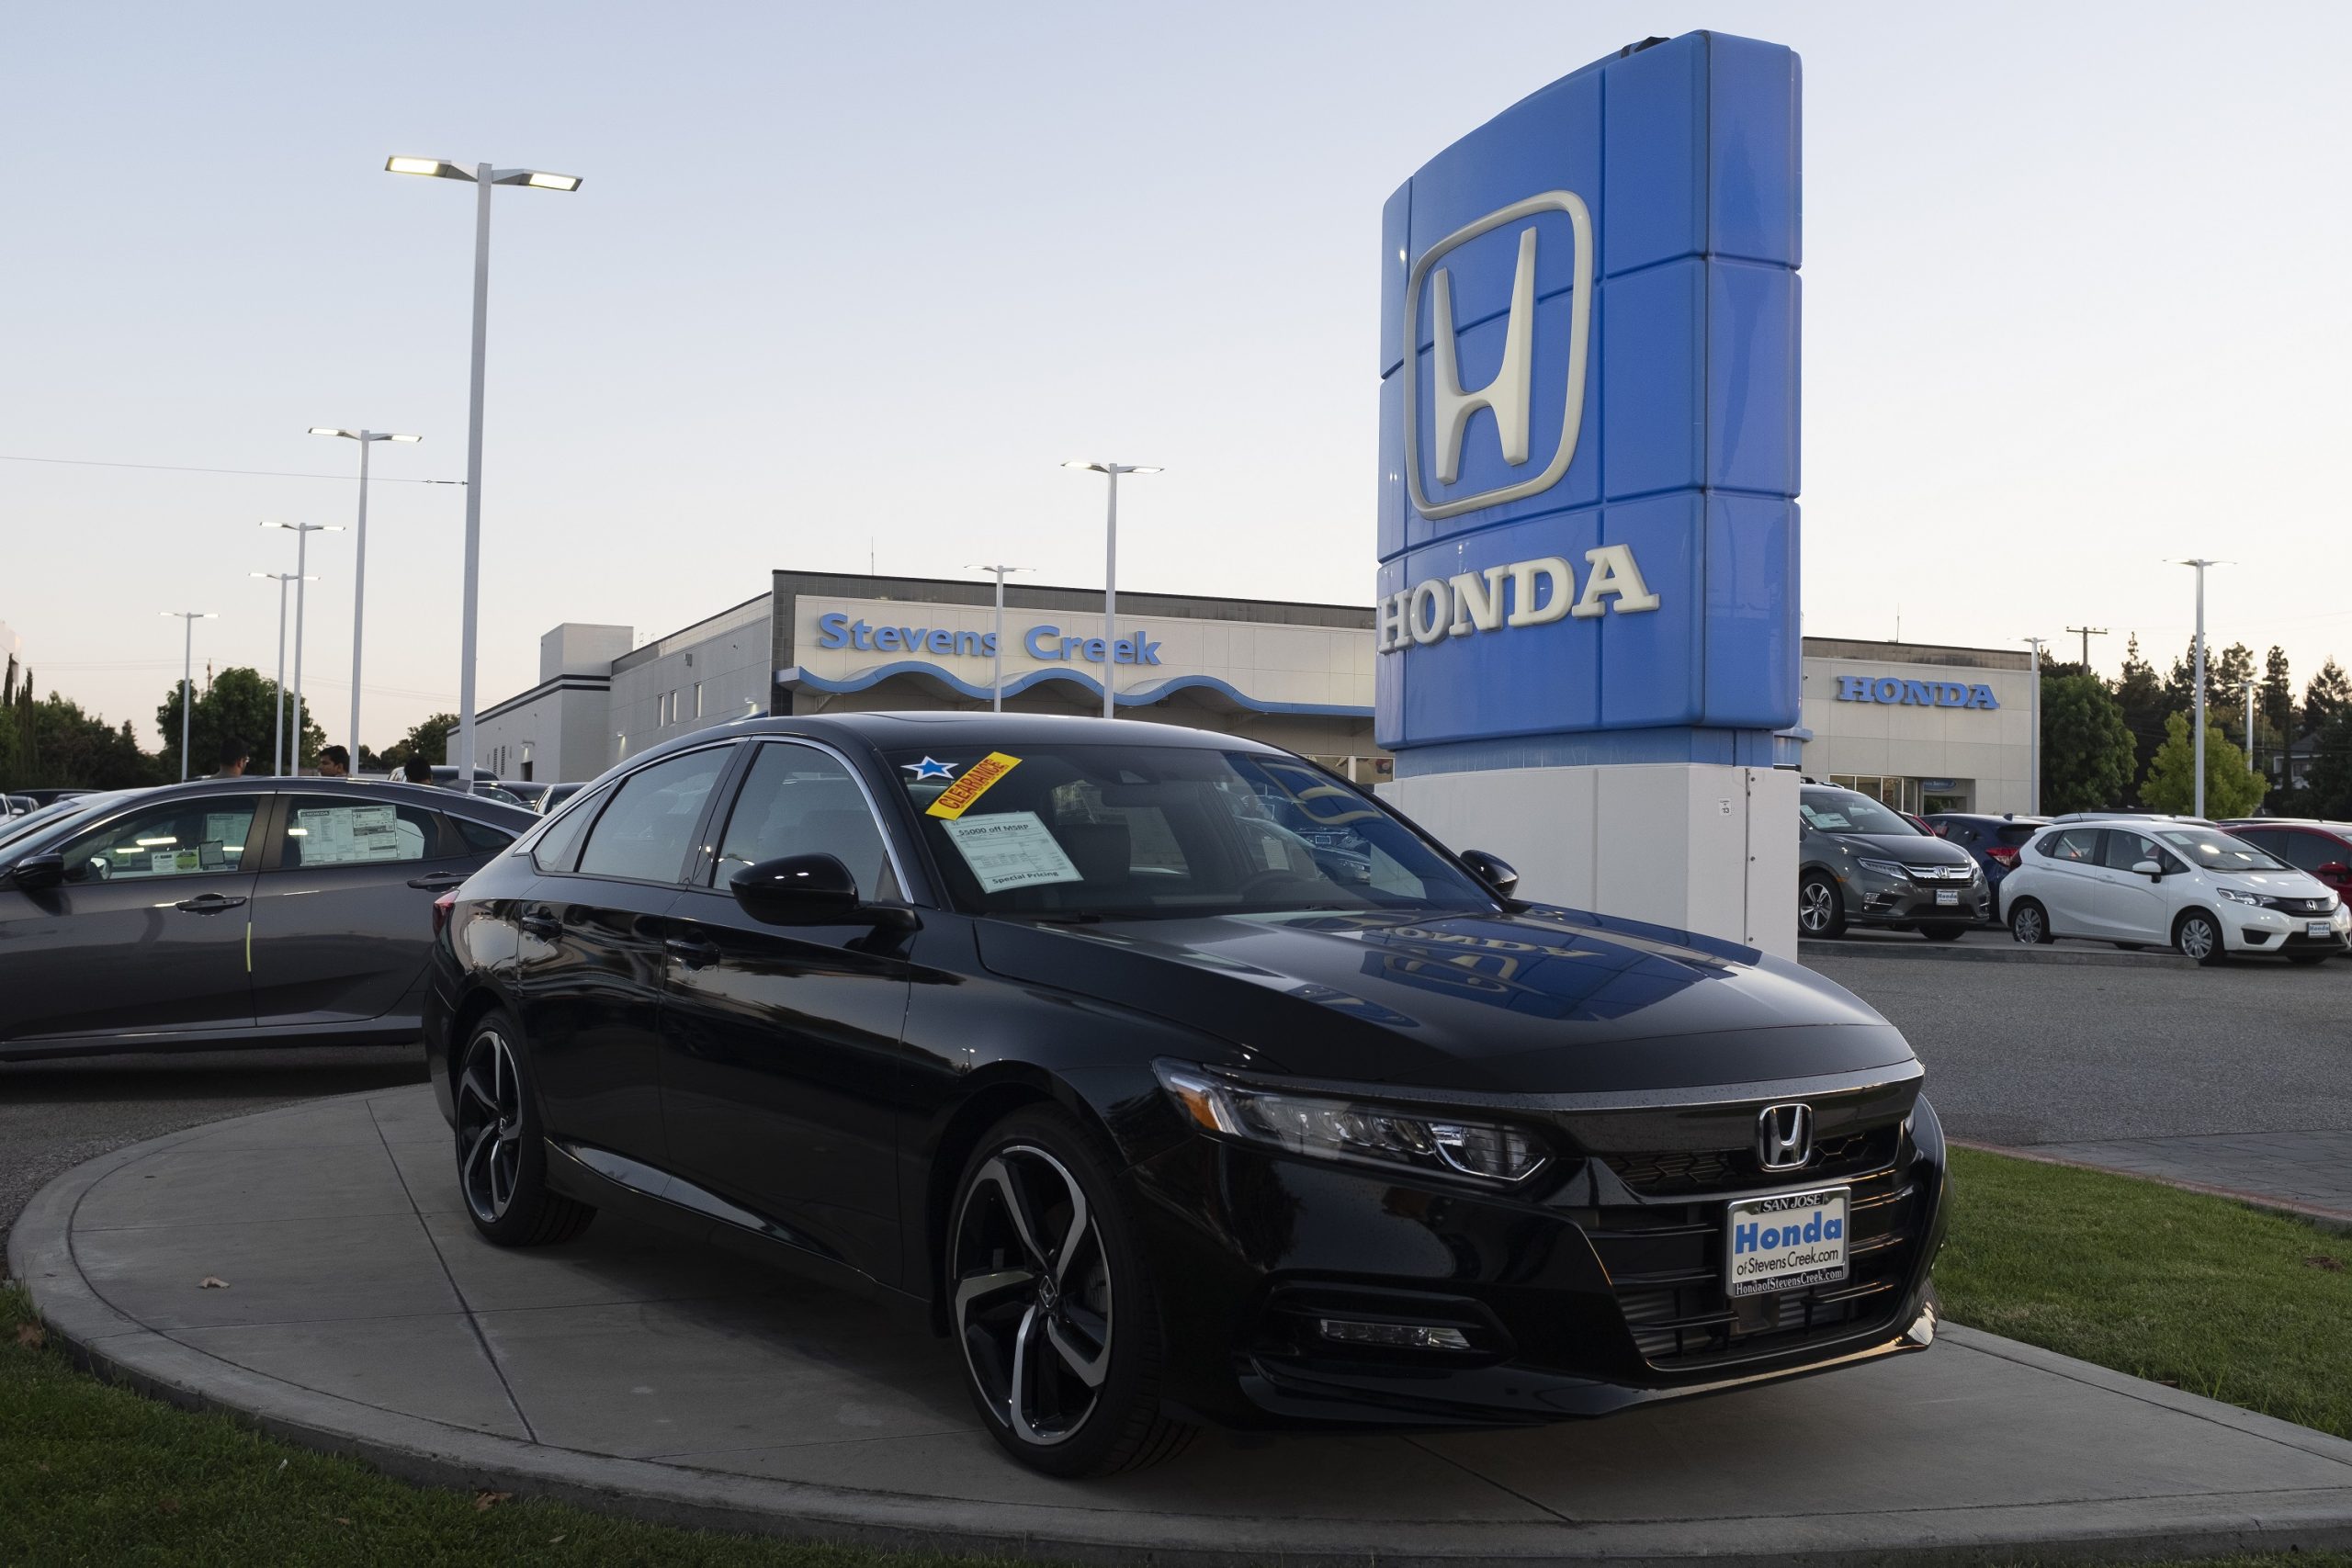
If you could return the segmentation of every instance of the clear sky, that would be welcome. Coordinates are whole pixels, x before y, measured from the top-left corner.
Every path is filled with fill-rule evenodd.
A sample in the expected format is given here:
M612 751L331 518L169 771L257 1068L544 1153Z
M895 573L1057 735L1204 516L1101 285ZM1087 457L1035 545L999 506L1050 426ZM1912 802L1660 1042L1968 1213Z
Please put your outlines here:
M2156 6L1334 3L1321 5L27 6L12 14L0 94L11 158L0 266L0 456L347 474L354 448L302 434L317 423L421 432L422 446L376 448L385 479L462 474L472 188L380 172L394 152L581 174L577 195L501 190L494 213L481 691L485 705L534 681L538 634L563 619L626 623L654 636L763 591L772 566L947 575L992 558L1035 566L1038 581L1099 583L1101 479L1056 466L1071 455L1168 465L1123 491L1122 582L1137 589L1370 602L1380 205L1428 155L1528 91L1633 39L1710 27L1791 44L1805 67L1804 612L1815 633L1999 645L2085 624L2113 628L2093 658L2111 671L2132 629L2160 664L2188 639L2192 583L2167 557L2211 556L2211 636L2290 649L2300 683L2326 655L2352 656L2352 549L2324 454L2343 449L2352 299L2344 283L2352 7ZM348 523L353 482L0 462L0 610L51 686L141 730L178 670L176 608L208 609L198 660L273 666L276 588L246 574L292 569L291 538L255 527L264 516ZM371 508L367 740L379 747L456 697L461 491L386 482ZM307 687L338 738L348 703L350 536L314 536Z

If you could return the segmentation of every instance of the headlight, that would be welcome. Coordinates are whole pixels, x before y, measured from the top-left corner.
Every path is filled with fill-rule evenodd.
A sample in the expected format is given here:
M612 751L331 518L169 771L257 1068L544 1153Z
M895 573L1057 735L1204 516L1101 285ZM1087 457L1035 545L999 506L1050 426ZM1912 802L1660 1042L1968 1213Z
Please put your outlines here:
M2214 890L2221 899L2246 906L2262 907L2267 902L2261 897L2253 893L2227 887L2219 887Z
M1856 863L1861 868L1895 880L1908 880L1908 874L1905 866L1898 863L1875 859L1858 858Z
M1154 1063L1159 1082L1190 1120L1202 1130L1315 1157L1368 1162L1510 1183L1525 1180L1547 1163L1548 1156L1532 1133L1510 1126L1403 1113L1392 1108L1244 1085L1180 1063Z

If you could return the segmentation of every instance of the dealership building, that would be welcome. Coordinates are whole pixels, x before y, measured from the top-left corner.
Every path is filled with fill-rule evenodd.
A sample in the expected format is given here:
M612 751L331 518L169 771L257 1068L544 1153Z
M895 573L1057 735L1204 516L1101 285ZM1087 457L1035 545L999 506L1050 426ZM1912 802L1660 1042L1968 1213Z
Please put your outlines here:
M503 778L580 781L673 736L752 715L898 709L986 709L1001 666L992 582L777 570L767 592L641 646L629 626L566 623L542 637L537 684L481 713L477 746L482 763ZM1099 714L1106 672L1122 717L1189 726L1264 741L1316 758L1361 784L1385 781L1393 764L1373 739L1375 625L1374 607L1122 592L1111 637L1105 638L1101 590L1006 584L1001 673L1006 708L1025 713ZM1851 785L1908 810L2026 811L2030 804L2031 665L2025 652L1807 637L1803 649L1804 722L1781 736L1781 756L1811 777Z

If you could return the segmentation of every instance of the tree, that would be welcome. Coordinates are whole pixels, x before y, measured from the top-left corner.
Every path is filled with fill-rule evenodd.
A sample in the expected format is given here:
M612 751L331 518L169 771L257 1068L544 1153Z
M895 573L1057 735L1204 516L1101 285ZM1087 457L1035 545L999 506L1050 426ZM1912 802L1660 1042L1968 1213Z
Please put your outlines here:
M422 757L427 763L438 763L446 761L450 737L459 723L457 714L440 713L433 715L411 728L401 739L379 754L379 759L385 770L399 770L411 757Z
M140 750L130 726L110 727L100 717L87 714L74 702L53 693L42 703L30 701L29 677L0 716L0 786L14 788L72 787L107 790L145 786L160 781L154 759Z
M2175 712L2166 721L2166 737L2152 761L2141 789L2142 800L2150 809L2178 814L2195 812L2195 763L2188 715ZM2253 774L2241 750L2228 741L2218 728L2209 724L2206 733L2205 815L2215 818L2250 816L2267 791L2267 782Z
M2134 741L2134 779L2139 778L2165 739L2165 718L2169 711L2165 688L2153 667L2143 658L2135 634L2129 638L2120 677L2114 690L2114 698ZM2127 784L2125 804L2143 804L2136 790Z
M2300 724L2305 731L2316 731L2326 728L2336 716L2352 708L2352 682L2333 658L2326 660L2306 688Z
M198 695L190 718L191 778L213 773L223 738L233 737L250 749L253 773L266 773L276 759L275 731L278 697L278 685L250 667L232 667L220 671ZM175 780L181 775L180 756L182 687L175 682L157 713L157 724L165 742L162 758L162 776ZM300 757L288 771L298 771L303 761L313 761L325 738L322 728L311 721L305 701L300 716Z
M2316 750L2308 772L2304 798L2298 809L2313 816L2331 820L2352 820L2352 708L2340 712L2317 732Z
M2243 642L2217 651L2209 641L2206 650L2206 700L2209 716L2242 704L2241 687L2253 674L2253 654ZM2194 705L2196 641L2192 638L2187 649L2174 662L2165 684L2168 712L2188 710Z
M2258 716L2272 733L2282 738L2290 738L2296 720L2296 707L2291 682L2290 661L2282 648L2272 646L2267 656L2264 675L2256 697Z
M2053 814L2109 808L2122 799L2133 777L2136 760L2134 741L2120 707L2099 678L2086 672L2043 678L2041 684L2041 801L2043 809Z

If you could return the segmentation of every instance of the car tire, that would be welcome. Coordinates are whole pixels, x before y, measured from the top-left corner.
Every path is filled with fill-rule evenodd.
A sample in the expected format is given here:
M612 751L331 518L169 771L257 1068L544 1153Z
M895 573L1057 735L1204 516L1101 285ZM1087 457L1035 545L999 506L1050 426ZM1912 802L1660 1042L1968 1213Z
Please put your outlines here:
M2047 944L2053 940L2044 908L2032 898L2020 898L2009 909L2007 924L2014 941L2021 944L2031 945Z
M474 1023L452 1087L457 1113L455 1144L460 1195L476 1231L490 1241L506 1247L537 1247L565 1242L580 1235L597 1215L594 1207L552 1191L547 1181L545 1144L537 1100L514 1023L504 1012L492 1011Z
M1806 874L1800 882L1799 912L1800 937L1834 938L1842 935L1846 926L1841 895L1836 881L1826 874L1816 872Z
M1938 925L1922 925L1916 928L1923 937L1934 942L1946 942L1956 941L1965 934L1967 927L1952 924Z
M2175 946L2203 966L2216 966L2225 962L2228 957L2218 919L2201 909L2189 909L2179 918L2175 928Z
M1114 1157L1103 1142L1057 1108L1034 1105L1007 1116L982 1136L959 1178L944 1241L944 1291L951 1336L957 1341L969 1393L992 1436L1016 1461L1063 1478L1096 1477L1151 1465L1182 1451L1196 1429L1162 1413L1159 1394L1165 1353L1156 1287L1135 1226L1119 1201L1113 1178Z

